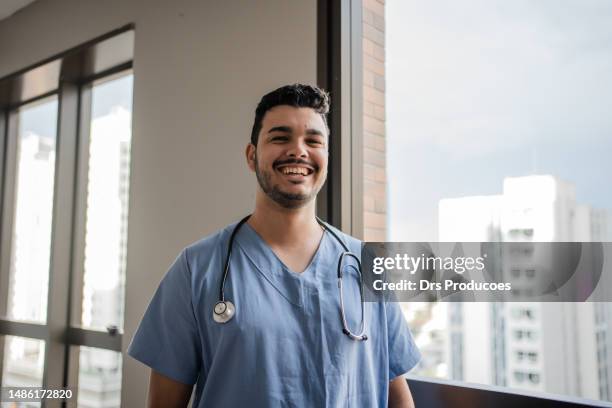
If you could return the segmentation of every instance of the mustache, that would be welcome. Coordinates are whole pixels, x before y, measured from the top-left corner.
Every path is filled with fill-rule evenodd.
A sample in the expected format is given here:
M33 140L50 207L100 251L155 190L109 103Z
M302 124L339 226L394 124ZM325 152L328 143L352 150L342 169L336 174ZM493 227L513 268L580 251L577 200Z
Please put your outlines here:
M289 159L285 160L280 160L276 161L272 164L275 169L277 166L285 165L298 164L306 165L311 167L315 170L319 169L317 165L314 163L309 162L302 159Z

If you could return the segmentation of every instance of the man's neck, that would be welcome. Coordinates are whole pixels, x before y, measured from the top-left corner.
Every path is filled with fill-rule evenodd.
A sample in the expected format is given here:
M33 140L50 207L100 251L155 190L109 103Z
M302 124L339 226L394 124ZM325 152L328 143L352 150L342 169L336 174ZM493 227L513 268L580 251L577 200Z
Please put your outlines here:
M315 218L315 211L316 201L314 200L302 207L293 209L284 208L272 201L267 197L257 197L255 210L248 221L249 225L269 244L282 246L295 244L313 239L318 240L322 234L322 230Z

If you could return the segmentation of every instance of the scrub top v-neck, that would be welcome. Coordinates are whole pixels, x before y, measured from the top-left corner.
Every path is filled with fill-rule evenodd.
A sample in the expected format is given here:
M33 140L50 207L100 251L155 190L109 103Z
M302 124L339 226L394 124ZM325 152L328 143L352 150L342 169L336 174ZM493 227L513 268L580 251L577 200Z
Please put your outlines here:
M248 231L245 233L247 241L258 242L261 244L258 248L254 248L253 254L260 249L264 257L270 259L274 263L274 259L279 264L283 271L284 271L299 278L309 273L313 270L316 270L316 265L318 261L324 241L329 238L329 233L323 229L323 233L316 248L315 252L304 270L300 272L294 271L286 265L274 251L248 222L247 222L240 228Z
M234 224L184 249L168 271L152 299L128 350L129 354L161 374L185 384L196 384L194 407L216 406L291 407L387 407L388 381L412 369L420 357L397 303L365 303L368 341L353 341L342 333L336 267L343 248L325 232L309 265L301 274L290 271L250 225L246 224L237 232L224 294L236 307L235 317L223 325L212 320L212 310L217 300L224 258ZM353 264L345 265L344 291L346 318L350 327L357 328L361 318L358 274ZM355 254L360 254L361 242L334 229Z

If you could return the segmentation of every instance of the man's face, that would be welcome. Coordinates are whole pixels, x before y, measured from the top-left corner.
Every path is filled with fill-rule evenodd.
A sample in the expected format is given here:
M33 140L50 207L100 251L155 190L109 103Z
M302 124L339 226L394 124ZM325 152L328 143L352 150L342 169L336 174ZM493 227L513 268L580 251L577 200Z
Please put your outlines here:
M324 183L327 175L328 151L328 140L327 129L322 117L311 108L298 108L286 105L279 105L266 112L262 122L262 126L256 148L251 143L247 148L247 158L250 168L256 173L257 179L262 190L269 198L284 208L300 208L314 199Z

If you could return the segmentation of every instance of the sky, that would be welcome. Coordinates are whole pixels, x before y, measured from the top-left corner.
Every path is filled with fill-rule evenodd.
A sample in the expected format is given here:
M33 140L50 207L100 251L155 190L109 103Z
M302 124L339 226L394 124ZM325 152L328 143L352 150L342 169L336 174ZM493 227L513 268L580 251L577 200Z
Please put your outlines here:
M388 200L389 204L388 239L392 241L437 241L437 209L439 199L478 195L501 194L504 177L537 174L550 174L574 184L578 202L612 210L612 1L601 0L388 0L386 4L386 71Z

